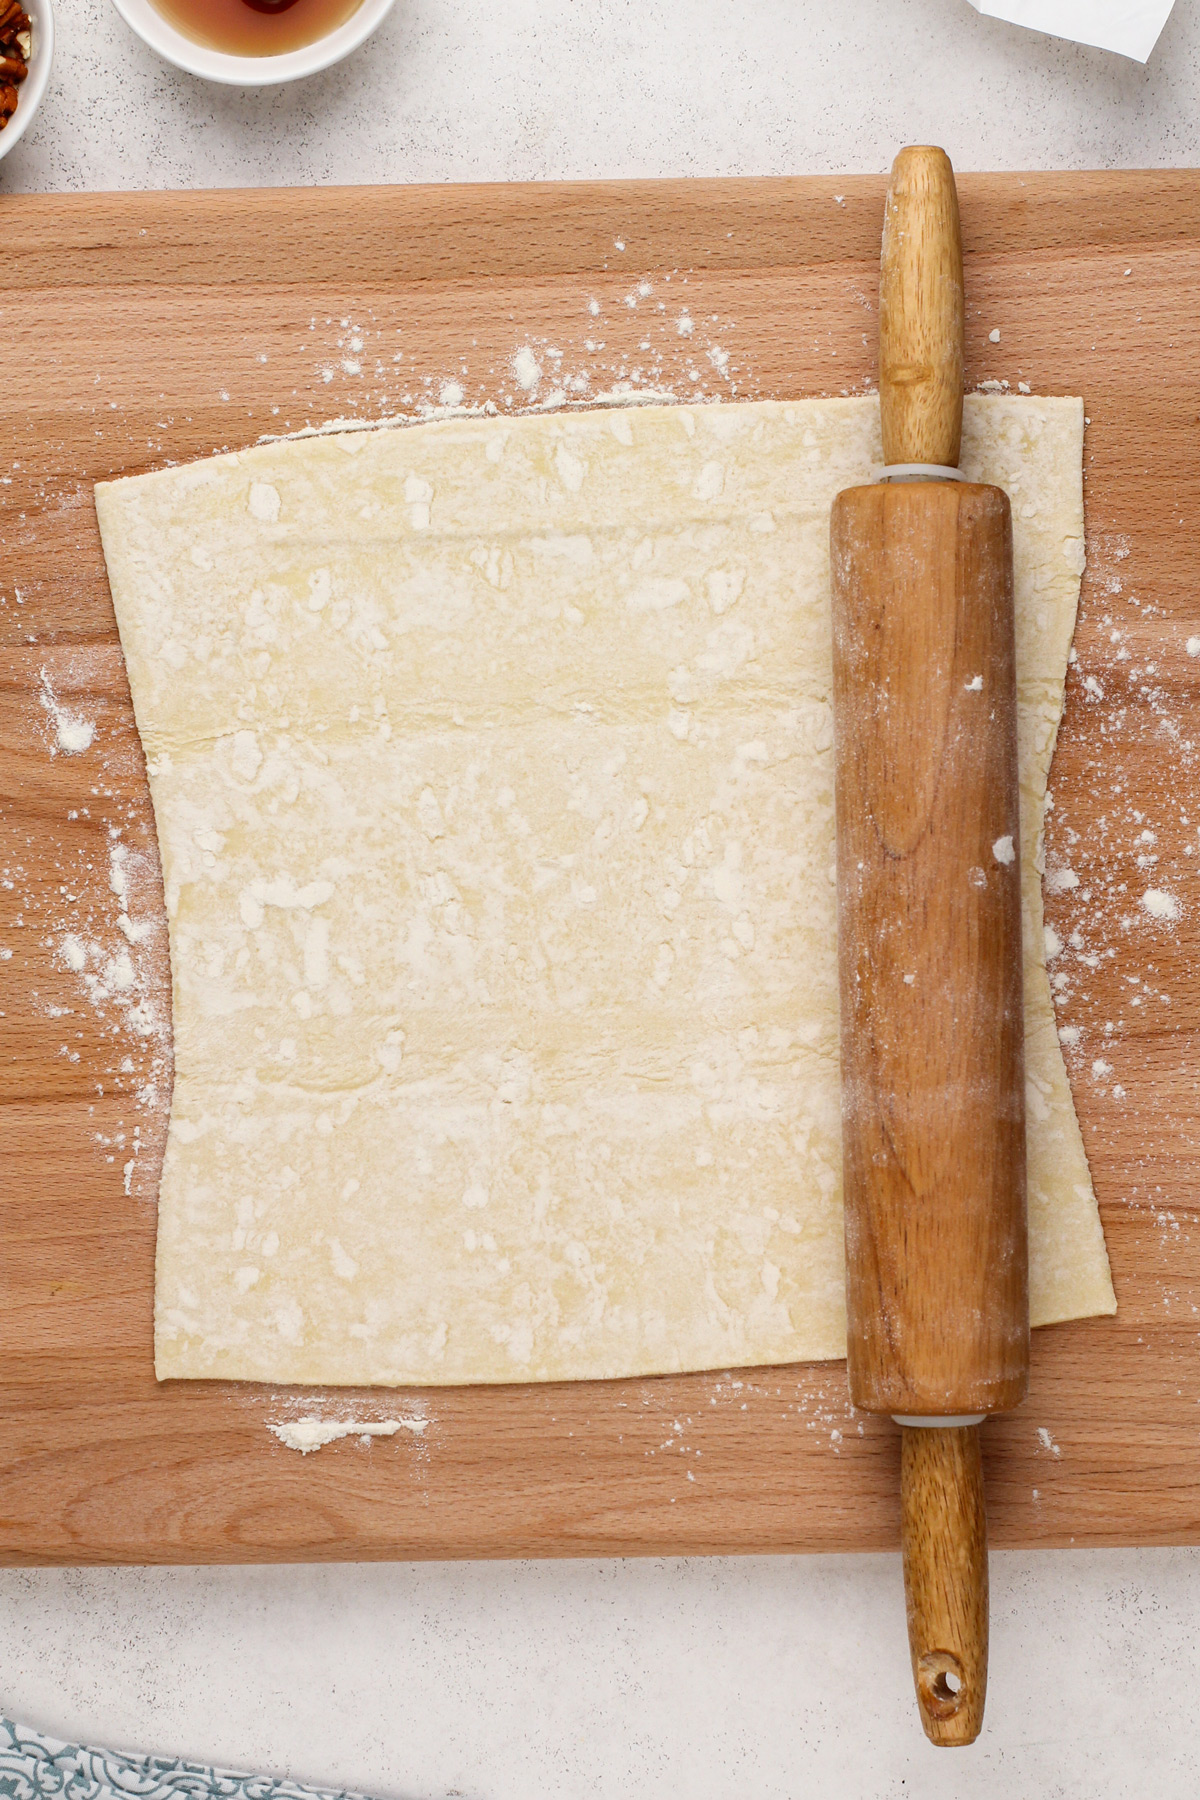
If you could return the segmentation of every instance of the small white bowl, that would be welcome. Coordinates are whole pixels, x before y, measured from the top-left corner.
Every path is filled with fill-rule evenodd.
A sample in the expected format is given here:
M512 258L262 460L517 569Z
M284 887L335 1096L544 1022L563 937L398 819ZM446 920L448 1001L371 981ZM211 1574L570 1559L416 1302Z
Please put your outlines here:
M343 59L364 42L391 10L394 0L363 0L355 13L341 25L308 46L268 57L242 56L212 49L179 32L148 0L112 0L123 19L148 46L173 66L209 80L233 86L260 87L295 81L318 72Z
M36 112L48 84L52 64L54 37L53 18L50 0L25 0L25 10L30 19L31 48L26 79L18 86L18 107L0 134L0 160L9 153L24 134Z

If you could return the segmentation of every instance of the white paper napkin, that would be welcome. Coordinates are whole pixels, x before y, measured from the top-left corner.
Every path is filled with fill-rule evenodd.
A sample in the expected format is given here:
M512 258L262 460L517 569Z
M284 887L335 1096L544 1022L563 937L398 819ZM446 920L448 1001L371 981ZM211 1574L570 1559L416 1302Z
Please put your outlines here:
M1058 37L1112 51L1143 63L1148 59L1172 9L1174 0L969 0L980 13Z

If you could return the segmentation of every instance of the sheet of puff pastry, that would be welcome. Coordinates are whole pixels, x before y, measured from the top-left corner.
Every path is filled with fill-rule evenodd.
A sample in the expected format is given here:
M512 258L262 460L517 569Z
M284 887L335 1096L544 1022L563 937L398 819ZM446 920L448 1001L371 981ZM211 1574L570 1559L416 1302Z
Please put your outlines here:
M831 499L880 461L877 403L866 398L468 419L283 442L98 487L97 510L161 841L174 989L175 1083L159 1207L156 1324L157 1375L328 1384L441 1384L612 1377L842 1356L844 1337L827 536ZM1004 396L967 399L964 468L1007 489L1013 501L1019 639L1033 1322L1113 1311L1105 1246L1055 1028L1043 950L1039 838L1083 561L1081 402Z

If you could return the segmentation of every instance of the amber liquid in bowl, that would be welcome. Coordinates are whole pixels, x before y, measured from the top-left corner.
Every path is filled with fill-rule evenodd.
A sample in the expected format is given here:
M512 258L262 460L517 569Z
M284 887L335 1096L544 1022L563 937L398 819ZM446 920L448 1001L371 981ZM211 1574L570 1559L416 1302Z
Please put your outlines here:
M184 35L209 48L229 54L256 57L276 55L303 48L330 34L357 11L362 0L152 0L156 10Z

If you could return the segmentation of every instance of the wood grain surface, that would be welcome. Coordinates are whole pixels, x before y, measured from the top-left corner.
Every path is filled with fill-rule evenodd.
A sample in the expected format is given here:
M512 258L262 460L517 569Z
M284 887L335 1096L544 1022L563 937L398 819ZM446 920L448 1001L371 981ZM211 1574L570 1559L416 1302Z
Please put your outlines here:
M847 1255L848 1372L855 1405L885 1416L1008 1412L1025 1398L1029 1357L1021 879L1017 860L1000 866L992 848L1003 837L1020 844L1011 516L1009 497L996 487L948 480L850 487L833 501L831 538L843 1160Z
M899 152L892 167L885 203L879 286L879 389L883 459L885 464L925 463L956 467L960 458L964 378L964 292L960 218L953 170L945 151L931 146L909 146Z
M882 179L5 198L0 300L10 354L0 396L0 952L0 1419L0 1555L13 1562L148 1562L865 1549L897 1545L899 1431L850 1410L842 1364L564 1387L436 1392L424 1436L338 1442L305 1459L279 1445L264 1422L316 1410L382 1418L420 1396L284 1394L218 1383L156 1386L150 1369L154 1205L169 1073L167 964L149 803L96 532L90 485L331 417L390 415L456 380L468 401L525 404L511 357L529 344L552 382L589 373L590 392L623 375L711 398L857 393L874 381ZM1192 1167L1200 1139L1197 836L1200 663L1185 647L1200 632L1195 295L1200 276L1200 175L959 176L967 288L966 376L1085 396L1089 568L1053 788L1050 853L1078 871L1078 885L1050 895L1047 914L1063 940L1061 1020L1081 1033L1068 1057L1115 1268L1119 1316L1035 1333L1030 1400L983 1432L994 1545L1200 1541L1200 1259ZM128 948L155 1025L140 1036L120 995L101 1000L62 960L72 922L109 957L121 951L109 862L114 841L129 845L130 916L159 921L148 941ZM96 722L96 743L83 755L56 754L44 681L60 706ZM1148 886L1179 897L1179 923L1150 916L1138 902Z
M989 1640L989 1583L986 1515L979 1424L963 1427L903 1427L901 1457L901 1511L902 1557L910 1654L919 1713L927 1738L943 1747L963 1746L976 1740L983 1722L987 1684Z

